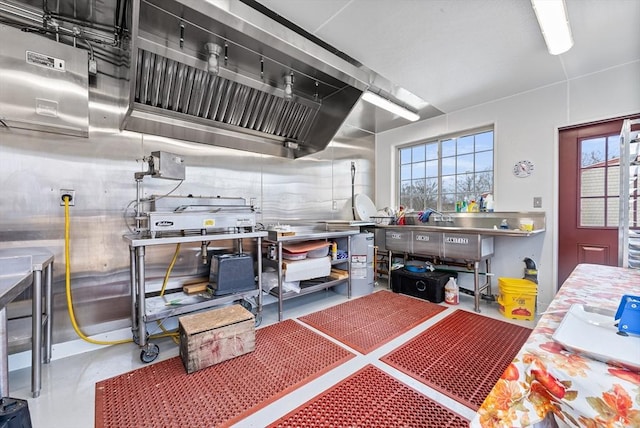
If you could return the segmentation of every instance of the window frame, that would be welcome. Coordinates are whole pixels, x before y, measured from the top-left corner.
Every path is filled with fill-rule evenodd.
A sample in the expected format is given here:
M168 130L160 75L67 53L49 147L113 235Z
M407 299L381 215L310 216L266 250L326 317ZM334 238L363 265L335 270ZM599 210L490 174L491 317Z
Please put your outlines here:
M474 177L473 185L477 185L475 157L479 154L491 152L491 170L486 172L490 172L491 176L489 188L474 196L479 198L482 194L493 193L495 186L495 145L496 137L494 124L484 126L456 132L444 134L396 146L396 163L397 171L395 177L396 205L419 211L425 208L430 208L445 212L455 212L455 206L458 196L469 192L459 192L457 178L468 174L459 174L455 162L460 155L457 151L458 140L462 138L492 132L491 149L476 151L475 138L473 150L464 154L474 156L473 170L471 173ZM436 206L420 207L414 207L403 204L402 177L402 167L408 165L412 168L416 162L402 163L403 150L424 146L427 153L429 144L436 144L437 150L437 183ZM443 143L452 140L456 140L455 152L443 158ZM443 176L443 159L454 159L454 173ZM443 193L443 177L452 177L454 181L453 188L453 193ZM452 195L454 201L445 201L446 195ZM425 168L425 181L433 177L427 177ZM411 181L414 181L412 173Z

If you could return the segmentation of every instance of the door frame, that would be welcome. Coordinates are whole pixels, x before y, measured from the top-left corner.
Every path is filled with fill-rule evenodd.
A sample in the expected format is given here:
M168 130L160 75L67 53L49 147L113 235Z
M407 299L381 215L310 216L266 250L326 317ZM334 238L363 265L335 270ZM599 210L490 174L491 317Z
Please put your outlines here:
M554 183L555 196L553 212L553 222L554 228L552 236L553 248L552 252L553 258L553 279L556 284L554 292L558 291L562 284L558 281L559 269L559 205L560 181L559 183L560 161L560 132L562 131L589 126L593 126L628 119L640 117L640 113L635 113L626 115L585 122L577 123L570 125L555 127L554 144L555 144L554 153L555 153L553 179Z

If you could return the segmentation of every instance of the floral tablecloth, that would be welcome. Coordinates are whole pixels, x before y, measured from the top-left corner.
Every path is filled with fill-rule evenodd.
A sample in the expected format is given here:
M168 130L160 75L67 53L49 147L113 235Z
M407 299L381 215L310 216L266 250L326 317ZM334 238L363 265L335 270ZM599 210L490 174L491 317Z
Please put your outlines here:
M565 282L521 349L483 403L471 423L470 427L520 427L535 426L624 427L640 427L640 373L606 364L566 350L551 338L572 304L586 304L616 310L624 294L640 296L640 270L589 264L580 264ZM638 346L638 359L640 363L640 339L630 336L632 347Z

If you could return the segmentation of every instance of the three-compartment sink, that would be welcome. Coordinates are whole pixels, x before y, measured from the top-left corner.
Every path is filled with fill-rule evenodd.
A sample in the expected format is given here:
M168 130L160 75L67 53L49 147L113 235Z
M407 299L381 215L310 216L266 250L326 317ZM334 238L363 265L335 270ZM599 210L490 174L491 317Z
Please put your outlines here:
M500 212L498 213L453 213L447 216L447 221L431 221L427 223L416 222L414 217L406 217L410 224L404 225L376 226L385 229L385 248L391 251L419 255L433 256L443 258L477 261L491 257L494 253L494 236L526 237L536 235L545 231L545 212ZM534 226L532 231L524 231L519 229L519 222L525 219L532 222ZM504 219L509 226L506 230L499 227Z
M473 261L486 259L494 254L494 237L477 233L463 233L432 231L405 228L399 227L390 229L385 230L385 247L391 251L444 258L469 260Z

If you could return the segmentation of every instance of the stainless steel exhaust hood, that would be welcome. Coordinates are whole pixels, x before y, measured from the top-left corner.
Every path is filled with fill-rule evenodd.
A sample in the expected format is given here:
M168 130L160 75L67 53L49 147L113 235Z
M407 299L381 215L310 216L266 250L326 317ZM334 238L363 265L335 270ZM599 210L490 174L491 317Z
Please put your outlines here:
M129 107L123 123L123 129L277 156L296 158L323 150L334 136L368 85L369 76L365 70L360 69L242 3L234 1L160 0L135 0L132 7L132 44L130 65L128 69L129 88Z

